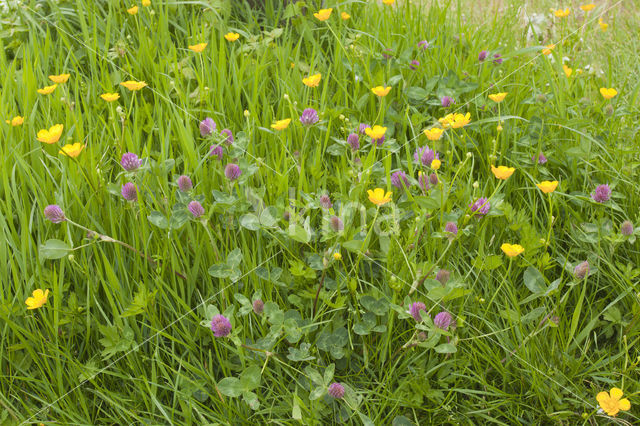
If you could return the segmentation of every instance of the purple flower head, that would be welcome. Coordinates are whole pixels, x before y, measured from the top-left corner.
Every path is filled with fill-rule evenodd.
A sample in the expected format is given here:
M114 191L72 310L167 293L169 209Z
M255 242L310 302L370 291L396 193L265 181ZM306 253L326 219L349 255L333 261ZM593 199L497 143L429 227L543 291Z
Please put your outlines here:
M129 182L125 184L124 184L121 189L121 194L125 200L130 201L136 201L138 197L137 190L136 186L133 183Z
M420 187L425 194L430 188L430 179L428 175L424 174L421 172L419 172L418 181Z
M542 165L546 163L547 161L547 159L541 151L538 155L534 155L532 158L533 163L534 162L538 162L538 164Z
M483 62L487 57L489 53L489 52L485 50L481 50L478 56L478 60L479 62Z
M494 59L493 61L495 65L496 63L497 65L502 64L503 60L501 57L501 54L497 53L493 55Z
M222 160L224 151L222 146L220 145L211 145L210 149L209 156L213 156L217 157L218 160Z
M422 320L420 313L421 310L426 312L426 306L424 303L420 302L414 302L411 306L409 310L410 315L413 317L416 322L421 322Z
M359 137L357 133L350 133L347 139L347 143L349 144L351 148L354 152L358 150L360 145L359 142Z
M487 198L483 197L477 200L468 207L470 207L472 212L475 212L477 217L480 218L487 214L489 212L490 208L490 203Z
M429 177L429 181L432 186L433 186L437 185L439 181L436 173L431 173Z
M383 51L382 55L385 59L389 59L393 58L393 50L389 48L388 48Z
M409 68L413 70L417 70L420 65L420 62L416 60L412 60L409 65Z
M224 141L225 145L229 145L233 144L234 140L234 137L232 131L229 129L224 129L220 132L221 136L225 136Z
M441 99L441 105L446 108L447 107L452 106L450 105L455 104L455 100L451 97L449 96L443 96Z
M385 136L383 135L381 138L377 139L372 139L371 142L372 143L376 144L379 147L383 145L385 140Z
M429 167L433 161L435 159L439 158L438 154L436 153L427 146L417 148L414 154L414 161L421 164L422 166Z
M308 126L310 126L318 122L319 120L318 114L316 110L312 108L308 108L304 109L300 117L300 121L303 125Z
M423 50L427 50L429 47L430 43L426 40L422 40L417 43L418 48L420 48Z
M444 286L448 281L450 277L450 271L444 269L440 269L437 273L436 276L436 280L439 282Z
M630 220L625 220L621 225L620 230L621 234L625 236L630 236L633 234L634 230L633 224Z
M368 124L364 123L360 123L358 130L358 133L362 135L365 135L366 133L366 129L370 127Z
M330 217L330 225L332 229L336 232L342 231L344 229L344 225L342 220L337 216L334 215Z
M434 325L442 330L447 331L450 327L455 328L455 321L450 313L446 311L439 312L434 318Z
M458 228L456 223L451 221L446 223L445 228L444 227L445 232L452 234L452 236L456 236L458 232Z
M237 165L233 163L229 163L225 168L224 173L227 178L231 181L233 181L237 179L242 173L242 172L238 165Z
M402 189L405 187L409 188L409 180L405 172L401 170L394 172L391 176L391 184L400 189Z
M137 155L134 153L128 152L124 154L123 153L120 164L125 170L129 172L137 170L140 166L141 162Z
M332 207L332 203L330 198L329 195L325 194L324 194L319 197L319 202L321 207L325 209L329 209Z
M611 191L610 187L606 184L603 184L596 187L595 191L592 195L592 199L597 202L599 203L603 203L609 200L611 195Z
M206 118L200 122L199 127L200 133L202 137L206 137L210 135L214 132L216 128L216 124L212 118L208 117Z
M64 213L59 205L49 205L44 208L44 212L45 218L55 224L61 223L66 220Z
M330 384L327 391L329 396L335 399L340 399L344 397L345 391L344 386L339 383L335 382Z
M177 184L180 191L184 192L188 192L189 191L193 188L193 184L189 176L183 175L181 175L177 180Z
M205 211L202 205L197 201L191 201L188 205L188 210L190 211L194 218L198 218L203 215Z
M258 315L262 314L262 313L264 309L264 302L260 299L258 299L253 302L252 306L254 313L256 313Z
M224 337L228 336L231 331L232 327L231 323L227 318L222 315L218 314L213 317L211 323L211 328L214 333L214 337Z
M588 276L590 270L590 266L588 262L588 261L585 260L577 265L574 269L574 275L576 279L581 280Z

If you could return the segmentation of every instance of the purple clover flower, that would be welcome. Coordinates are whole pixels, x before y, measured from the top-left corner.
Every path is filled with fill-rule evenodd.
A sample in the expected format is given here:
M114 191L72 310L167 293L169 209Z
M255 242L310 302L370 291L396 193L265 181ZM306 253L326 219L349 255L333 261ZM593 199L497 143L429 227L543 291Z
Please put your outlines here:
M358 132L361 135L365 135L366 133L366 129L370 127L368 124L364 123L360 123L359 125Z
M66 220L64 213L59 205L49 205L44 208L44 214L45 218L55 224L61 223Z
M132 202L137 200L138 197L137 190L136 186L132 183L131 182L127 182L122 186L121 190L121 194L125 200L130 201Z
M385 136L383 135L381 138L377 139L372 139L371 142L379 147L383 145L385 140Z
M609 200L611 195L611 191L610 187L606 184L603 184L596 187L595 191L592 195L592 199L597 202L599 203L603 203Z
M177 180L177 184L180 191L184 192L188 192L189 191L193 188L193 184L189 176L183 175L181 175Z
M211 328L214 333L214 337L225 337L229 335L232 329L232 325L228 319L222 315L218 314L213 317L211 323Z
M252 306L254 313L258 315L262 314L262 313L264 309L264 302L260 299L258 299L253 302Z
M393 50L389 48L388 48L383 51L382 55L385 59L389 59L393 58Z
M546 163L547 161L547 159L541 151L538 155L534 155L532 158L533 163L534 162L538 162L538 164L542 165Z
M434 318L434 325L439 328L445 331L448 331L449 327L455 328L455 321L450 313L446 311L439 312Z
M394 172L391 176L391 184L400 189L402 189L405 187L409 188L409 180L405 172L401 170Z
M333 231L338 232L343 230L344 229L344 225L342 220L337 216L334 215L330 217L330 225L333 230Z
M630 236L633 234L634 230L633 224L630 220L626 220L621 224L620 229L620 231L622 235L626 236Z
M332 203L330 198L329 195L325 194L324 194L319 197L319 203L321 207L325 209L329 209L332 207Z
M340 383L334 382L329 385L328 390L327 392L329 396L335 399L341 399L344 397L345 391L344 387Z
M448 96L443 96L441 99L441 103L442 107L448 107L454 104L455 104L455 100L452 97Z
M588 261L585 260L577 265L574 269L574 275L576 279L581 280L588 276L590 270L590 266L588 262Z
M479 62L483 62L487 57L489 53L488 51L484 50L483 50L479 52L478 59Z
M348 137L347 138L347 142L350 146L352 151L354 152L358 150L360 146L359 139L359 137L357 133L350 133Z
M429 48L430 44L427 40L422 40L417 43L417 47L423 49L421 50L426 50Z
M413 70L417 70L420 66L420 62L416 60L412 60L409 65L409 68Z
M444 230L449 233L453 235L451 236L456 236L458 232L458 228L456 223L451 221L446 223Z
M439 269L436 275L436 280L442 284L444 287L448 281L450 277L450 271L443 269Z
M472 212L475 212L477 217L481 218L489 212L490 208L490 203L487 198L481 197L469 206Z
M141 163L140 159L138 157L135 153L128 152L124 154L123 153L120 164L126 171L131 172L136 170L140 167Z
M410 315L413 317L416 322L421 322L422 320L420 313L421 310L426 312L426 306L424 303L420 302L414 302L411 306L409 310Z
M202 205L197 201L191 201L188 205L187 207L189 211L190 211L194 218L198 218L203 215L204 215L205 211Z
M433 186L437 185L439 181L436 173L431 173L429 176L429 181L432 186Z
M300 117L300 121L303 125L307 126L311 126L319 121L319 117L317 112L315 109L311 108L308 108L304 109Z
M227 145L232 145L234 141L234 137L232 131L229 129L224 128L220 133L224 138L224 143Z
M216 129L216 124L212 118L208 117L207 117L199 123L199 128L201 136L202 137L206 137L212 134Z
M422 166L429 167L433 161L435 159L439 158L438 154L436 153L427 146L422 147L418 147L414 154L414 161L421 164Z
M493 60L494 64L498 65L502 64L503 60L501 56L501 54L497 53L493 55Z
M233 163L229 163L225 168L224 173L227 178L231 181L234 181L239 178L242 173L242 172L239 166Z
M217 157L218 160L222 160L224 152L223 147L220 145L211 145L209 153L209 156L213 157Z
M419 172L418 181L420 187L425 195L430 188L430 180L429 176L421 172Z

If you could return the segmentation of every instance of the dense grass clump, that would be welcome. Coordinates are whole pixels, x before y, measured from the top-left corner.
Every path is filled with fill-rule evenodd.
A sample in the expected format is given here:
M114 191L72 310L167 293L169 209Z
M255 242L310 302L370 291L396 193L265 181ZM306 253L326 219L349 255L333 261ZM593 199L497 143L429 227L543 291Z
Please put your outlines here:
M0 423L86 424L564 424L637 423L639 418L640 255L638 251L639 171L637 31L631 32L638 12L625 1L567 5L551 12L546 4L512 0L504 9L480 9L463 1L417 3L397 1L313 4L269 1L257 9L235 1L30 1L0 5L0 107L2 143L0 147L0 316Z

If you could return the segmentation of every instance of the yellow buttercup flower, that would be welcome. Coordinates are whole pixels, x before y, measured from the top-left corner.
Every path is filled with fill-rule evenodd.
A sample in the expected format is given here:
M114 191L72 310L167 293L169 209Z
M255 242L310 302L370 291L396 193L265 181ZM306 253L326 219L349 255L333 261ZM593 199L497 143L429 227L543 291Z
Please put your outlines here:
M78 157L84 148L86 146L81 143L76 143L74 144L67 144L60 149L59 154L62 154L69 157L74 158Z
M379 97L383 97L387 95L388 95L389 91L390 93L391 87L378 86L371 89L372 93Z
M386 5L391 5L396 1L394 0L382 0L382 2Z
M434 159L431 163L430 167L434 170L439 170L441 166L441 160L437 159Z
M131 15L136 15L138 12L138 6L134 6L128 9L127 8L127 13Z
M580 8L580 9L586 12L588 12L594 9L596 6L595 4L592 3L590 4L581 5Z
M568 67L568 66L563 64L562 68L567 78L568 78L572 75L573 71L572 68Z
M365 130L366 135L370 137L374 140L378 140L382 138L386 132L387 128L379 125L375 125L371 128L372 127L367 127Z
M503 166L494 167L496 166L491 165L491 170L495 177L499 179L504 180L508 179L514 172L515 168L511 167Z
M319 84L321 80L321 75L322 74L318 73L307 77L302 80L305 85L309 87L317 87Z
M140 82L134 81L124 81L126 82L122 82L119 84L123 86L126 88L131 91L137 91L147 86L147 83L143 81L138 81Z
M48 78L52 81L57 84L62 84L67 82L70 76L70 74L61 74L59 75L49 75Z
M551 45L546 45L542 52L545 55L549 55L555 49L556 45L554 44L549 44Z
M491 94L487 96L493 101L497 103L499 103L503 101L506 97L508 93L509 92L500 92L502 93Z
M434 127L429 129L425 129L423 132L426 137L431 141L435 141L440 139L444 131L444 129L436 127Z
M199 53L200 53L207 47L208 43L200 43L193 45L189 45L188 48L194 52Z
M465 126L470 123L470 112L465 115L460 113L455 113L453 117L453 123L452 121L451 126L453 129L457 129Z
M614 97L618 94L617 90L614 88L600 88L599 90L601 94L604 98L608 100Z
M226 34L225 33L224 37L227 41L232 42L233 42L239 39L240 36L239 33L236 33L230 32Z
M603 32L606 31L609 25L602 20L600 17L598 23L600 27Z
M36 309L42 307L46 303L48 298L49 290L44 291L41 289L37 289L32 292L32 297L28 297L25 302L27 309L31 310Z
M325 21L329 19L333 9L331 8L327 8L329 9L321 9L316 13L313 14L315 18L319 20L320 21Z
M608 392L600 392L596 397L599 404L603 411L607 413L610 416L615 417L619 411L626 411L630 409L631 405L629 400L625 398L622 399L623 393L621 389L614 387Z
M291 121L291 118L287 118L289 119L278 120L273 124L270 127L276 130L282 130L286 129L289 125Z
M381 188L376 188L373 190L368 190L368 199L374 204L379 207L391 201L392 199L392 192L386 192Z
M40 89L37 90L38 93L43 95L47 95L50 94L56 89L57 85L58 84L54 84L50 86L45 86L44 88Z
M341 14L341 18L342 20L346 20L350 19L351 16L347 13L346 12L342 12Z
M339 261L343 258L342 257L341 253L337 252L333 254L333 258L337 261Z
M525 250L521 245L517 244L515 244L503 243L500 248L508 257L515 257L523 253Z
M142 0L141 4L146 7L150 6L151 4L151 0Z
M107 93L109 92L100 95L100 97L104 100L108 102L112 102L115 101L120 98L120 95L117 93Z
M567 8L563 10L562 9L554 10L552 9L555 16L560 18L564 18L570 15L570 10L571 9Z
M64 128L63 124L57 124L47 129L41 129L37 134L37 140L44 143L49 144L57 143L60 138Z
M22 125L24 121L24 118L21 116L16 116L9 120L5 120L6 123L9 124L14 127Z
M536 186L544 193L551 193L555 191L558 185L558 181L542 181L544 182L537 183Z

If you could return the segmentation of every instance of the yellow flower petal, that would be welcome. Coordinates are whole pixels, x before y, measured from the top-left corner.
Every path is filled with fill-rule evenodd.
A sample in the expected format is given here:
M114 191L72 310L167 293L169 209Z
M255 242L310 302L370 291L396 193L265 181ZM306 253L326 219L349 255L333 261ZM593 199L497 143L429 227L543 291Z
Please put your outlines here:
M59 153L72 158L77 158L85 147L82 143L77 143L73 144L67 144L60 149Z
M200 53L207 47L208 43L200 43L193 45L189 45L188 48L193 51L197 53Z
M124 81L126 82L122 82L119 84L131 91L137 91L147 86L147 83L143 81Z
M127 13L131 15L136 15L138 12L138 6L134 6L128 9L127 8Z
M342 12L341 14L341 18L342 20L346 20L350 19L351 16L347 13L346 12Z
M57 85L58 84L54 84L50 86L45 86L44 88L36 90L40 94L46 95L50 94L56 89Z
M327 8L329 9L321 9L316 13L313 14L315 18L319 20L320 21L325 21L329 19L331 15L333 9L331 8Z
M508 93L506 92L501 92L503 93L498 93L489 95L488 97L493 101L497 103L499 103L503 101L506 97Z
M57 124L47 129L41 129L37 134L37 140L44 143L51 144L58 142L60 138L64 128L63 124Z
M59 75L49 75L48 78L52 81L57 84L62 84L67 82L70 76L70 74L61 74Z
M320 73L318 73L307 77L302 80L305 85L309 87L317 87L321 81L321 77L322 77Z
M614 387L610 390L610 394L611 398L618 400L623 396L623 392L620 388Z
M544 181L535 185L544 193L551 193L555 191L558 185L558 181Z
M225 33L224 37L227 41L232 42L233 42L239 39L240 36L239 33L236 33L230 32L226 34Z
M366 135L370 137L374 140L378 140L382 138L385 135L387 128L379 125L374 125L371 129L371 127L366 128L365 131Z
M620 400L618 406L620 410L626 411L630 409L631 405L629 400L625 398Z
M389 94L391 87L378 86L371 89L372 93L379 97L383 97Z
M272 124L271 127L272 128L276 130L282 130L286 129L289 125L291 121L291 119L289 118L287 119L279 120Z
M491 170L495 177L499 179L504 180L508 179L514 172L515 168L511 167L503 166L494 167L496 166L491 165Z
M117 93L105 93L100 95L100 97L104 100L108 102L112 102L115 101L120 98L120 95Z

